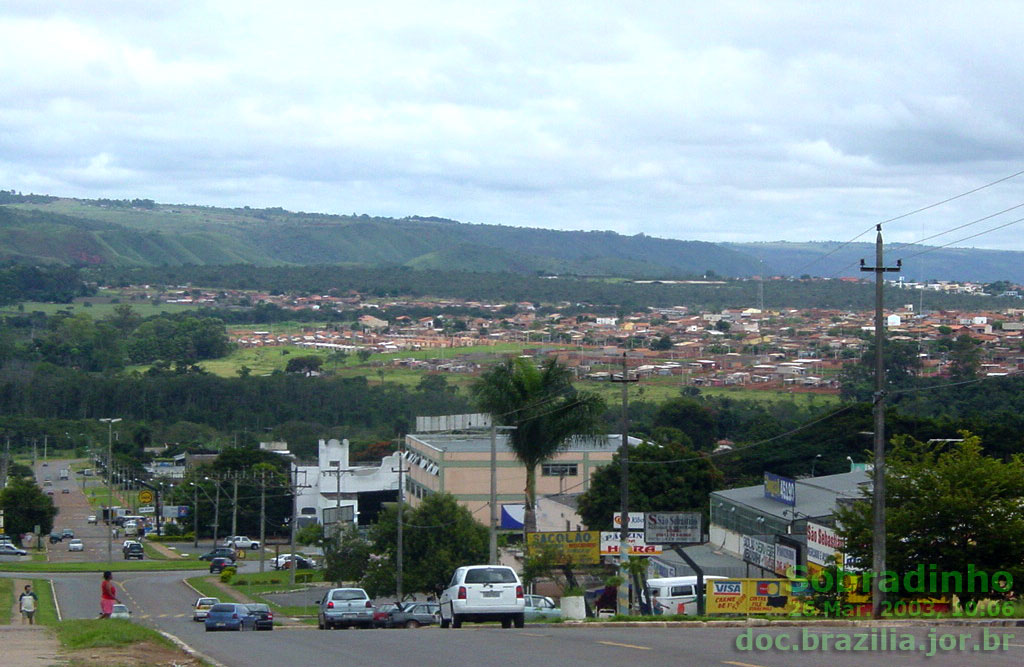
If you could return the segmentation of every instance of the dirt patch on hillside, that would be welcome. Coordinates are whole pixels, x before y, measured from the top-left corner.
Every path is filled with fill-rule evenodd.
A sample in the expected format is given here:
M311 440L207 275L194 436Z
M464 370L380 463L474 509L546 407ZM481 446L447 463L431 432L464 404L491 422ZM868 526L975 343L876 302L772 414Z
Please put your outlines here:
M202 667L203 663L196 658L189 656L179 649L149 642L141 643L115 648L94 648L71 651L61 651L60 658L73 667Z

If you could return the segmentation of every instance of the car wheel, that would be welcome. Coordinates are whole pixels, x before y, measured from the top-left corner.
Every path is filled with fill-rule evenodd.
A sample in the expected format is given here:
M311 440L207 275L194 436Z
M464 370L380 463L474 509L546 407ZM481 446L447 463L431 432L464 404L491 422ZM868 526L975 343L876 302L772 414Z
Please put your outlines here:
M524 614L515 614L513 617L514 626L517 628L523 628L525 624Z
M205 631L208 632L212 631L212 628L208 627L205 627Z
M443 629L449 629L450 627L451 621L442 617L440 620L440 627Z
M456 615L453 615L451 620L452 628L457 629L461 628L462 624L462 621L460 617Z
M325 629L325 625L322 619L318 618L318 623L317 621L318 629L323 630Z
M252 544L250 547L250 549L254 551L259 549L259 545L257 544Z
M413 629L420 627L421 624L418 621L410 619L412 620L407 621L405 625L406 628Z
M506 617L501 618L501 627L504 629L508 629L512 627L512 618Z

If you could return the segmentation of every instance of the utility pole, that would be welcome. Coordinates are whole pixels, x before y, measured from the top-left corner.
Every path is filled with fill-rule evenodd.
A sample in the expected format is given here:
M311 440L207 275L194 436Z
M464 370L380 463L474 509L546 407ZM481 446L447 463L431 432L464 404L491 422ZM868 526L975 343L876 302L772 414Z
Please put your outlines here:
M44 434L44 448L43 461L46 462L47 460L48 437L48 434Z
M630 611L629 604L630 577L629 570L629 518L628 467L629 463L628 440L629 419L628 410L628 386L629 378L626 352L622 358L622 430L621 435L622 441L619 448L620 464L620 512L621 518L619 552L619 575L624 583L619 587L617 596L618 614L628 615Z
M497 493L496 434L497 430L494 415L491 416L490 439L490 514L489 537L489 563L493 565L498 564L497 541L497 526L498 522L497 505Z
M192 510L193 517L194 535L194 548L198 549L198 484L193 482L194 500Z
M881 585L886 567L885 464L885 370L883 354L884 335L883 300L884 273L900 271L901 261L897 261L896 267L885 267L883 260L883 245L881 223L877 227L875 267L868 267L862 258L860 270L875 273L875 378L874 411L873 476L873 501L872 506L873 524L873 556L872 567L875 574L872 589L872 618L881 618L885 595Z
M231 536L237 536L237 521L238 499L238 471L234 471L232 474L233 480L232 523Z
M219 502L220 488L218 479L214 478L215 488L215 513L213 525L213 548L217 548L217 542L219 522Z
M294 588L295 582L295 575L297 563L294 557L295 551L296 528L297 518L298 467L293 464L292 469L293 473L292 488L292 508L290 524L290 552L293 556L289 569L290 575L290 585Z
M260 551L260 572L264 573L265 563L265 490L266 486L265 481L265 473L261 471L260 476L261 493L260 500Z
M8 435L5 439L5 451L1 466L0 464L0 488L6 488L7 482L10 453L10 436Z
M108 441L106 466L107 478L108 503L107 514L107 540L108 562L112 562L112 553L113 537L112 530L110 526L113 521L113 497L112 476L113 472L112 467L112 424L121 421L121 418L101 418L100 421L108 423Z
M399 456L398 479L399 483L397 513L396 554L396 598L399 603L402 601L403 593L403 517L404 495L404 474L406 471L404 457ZM399 452L401 453L402 449L400 444Z

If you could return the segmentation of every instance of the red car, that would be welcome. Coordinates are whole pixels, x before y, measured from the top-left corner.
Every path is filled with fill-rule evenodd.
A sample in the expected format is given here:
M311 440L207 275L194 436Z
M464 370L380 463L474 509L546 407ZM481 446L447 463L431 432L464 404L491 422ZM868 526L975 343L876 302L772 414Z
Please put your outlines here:
M388 627L390 612L398 610L402 607L398 604L394 603L386 603L376 607L373 618L373 624L375 628L381 628Z

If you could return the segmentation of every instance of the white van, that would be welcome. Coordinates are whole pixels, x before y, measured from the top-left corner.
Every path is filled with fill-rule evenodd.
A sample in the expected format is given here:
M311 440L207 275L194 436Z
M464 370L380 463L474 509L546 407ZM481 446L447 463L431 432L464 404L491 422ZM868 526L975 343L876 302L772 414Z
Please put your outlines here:
M666 615L682 614L691 615L697 615L697 597L696 592L697 576L690 576L647 579L646 600L651 602L652 596L656 596L658 604L663 608L662 613ZM702 578L706 584L710 580L728 578L714 575L706 575Z

